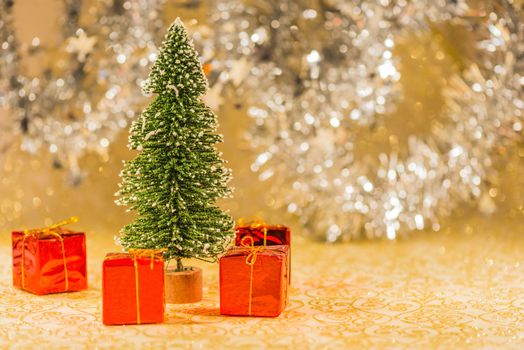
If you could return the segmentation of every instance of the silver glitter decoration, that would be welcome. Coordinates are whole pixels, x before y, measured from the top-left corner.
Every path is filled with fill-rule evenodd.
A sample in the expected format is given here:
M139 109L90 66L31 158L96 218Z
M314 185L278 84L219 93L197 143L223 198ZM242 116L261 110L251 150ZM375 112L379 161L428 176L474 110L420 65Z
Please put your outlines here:
M1 1L0 4L0 107L6 107L8 104L8 93L10 85L9 77L16 76L16 65L17 59L14 34L11 14L13 3L12 1Z
M125 1L117 0L87 5L80 1L65 0L64 5L66 15L62 25L63 45L57 49L61 55L65 55L65 67L57 71L56 67L45 67L40 76L27 76L20 66L20 57L29 57L43 50L51 50L41 44L39 38L34 38L30 49L20 53L12 25L12 7L9 1L2 1L0 12L1 57L0 104L9 105L17 122L4 132L22 134L22 149L33 153L42 148L48 149L54 156L56 166L70 168L74 184L80 181L82 173L78 161L86 152L94 152L105 156L109 146L120 130L127 127L129 119L133 117L143 101L139 98L141 80L146 78L149 66L156 58L156 37L164 25L159 13L163 0L145 1ZM95 14L96 22L84 27L79 26L81 13Z
M461 184L470 184L474 198L480 198L479 210L490 215L495 209L486 190L486 184L497 175L493 165L500 156L500 150L518 142L524 142L523 126L524 122L524 24L521 19L523 12L509 1L491 1L485 10L487 21L477 32L478 36L479 62L473 64L460 76L452 77L449 88L444 91L450 119L458 124L454 132L461 151L460 155L464 160L464 165L454 170ZM454 134L447 130L448 137Z
M399 61L392 55L397 39L407 32L429 31L432 22L453 22L475 32L477 17L470 19L471 11L464 1L291 1L264 1L250 2L217 0L214 18L216 36L217 58L222 64L219 79L234 86L247 104L248 114L254 121L247 137L255 150L261 150L251 167L261 181L270 181L275 208L283 208L297 216L310 236L331 242L366 237L396 239L401 232L413 230L440 229L439 218L448 215L460 203L478 201L483 197L483 186L491 171L489 152L509 128L501 127L488 132L492 140L484 141L483 123L493 117L502 121L502 115L479 115L477 109L491 102L471 103L468 95L461 95L465 85L470 92L473 87L469 81L458 87L455 79L446 93L449 115L447 124L433 127L429 136L409 135L407 151L402 153L395 149L379 155L378 159L358 158L355 154L359 128L377 128L402 97L399 84ZM507 47L518 46L518 38L512 35L486 40L506 40ZM507 107L516 100L508 99L499 101ZM476 98L485 99L488 90L482 90ZM509 70L515 64L506 60L504 67ZM521 87L511 86L508 91L521 91ZM459 113L463 107L471 113ZM494 73L495 68L485 67Z

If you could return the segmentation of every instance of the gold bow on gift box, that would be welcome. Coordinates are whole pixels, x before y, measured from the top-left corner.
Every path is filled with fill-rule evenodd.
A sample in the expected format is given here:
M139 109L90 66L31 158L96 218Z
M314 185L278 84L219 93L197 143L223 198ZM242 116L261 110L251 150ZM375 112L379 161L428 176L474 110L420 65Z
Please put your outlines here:
M64 269L65 285L64 291L68 291L69 288L68 273L66 260L62 226L78 222L79 219L76 215L67 219L51 225L45 228L29 229L23 231L22 246L21 278L22 282L22 289L25 289L25 243L27 238L31 236L37 238L37 239L46 235L50 235L56 237L59 241L61 245L62 257Z

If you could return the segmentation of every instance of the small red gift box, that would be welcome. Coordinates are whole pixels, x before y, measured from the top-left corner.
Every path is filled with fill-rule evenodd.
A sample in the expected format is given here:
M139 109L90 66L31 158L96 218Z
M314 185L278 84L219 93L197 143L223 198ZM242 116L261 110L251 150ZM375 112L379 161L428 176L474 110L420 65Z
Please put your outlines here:
M103 297L103 323L107 325L113 325L155 323L160 323L164 321L164 311L165 307L164 294L164 262L162 250L135 249L125 253L108 253L103 263L102 291Z
M280 315L287 303L288 281L288 255L289 247L284 245L279 246L239 247L232 247L220 260L220 312L224 315L259 316L275 317Z
M289 257L288 266L289 270L288 277L288 282L291 283L291 236L289 227L281 225L268 225L262 222L257 222L249 224L236 226L236 234L235 245L240 246L243 239L247 236L252 237L255 246L262 246L285 245L289 245Z
M84 233L71 231L61 227L72 222L76 222L77 218L73 218L46 228L12 232L12 250L13 282L14 286L38 295L53 293L77 291L87 289L86 245Z
M280 245L291 245L290 230L288 227L281 225L267 225L263 223L255 223L253 224L236 226L236 236L235 245L240 247L242 239L246 236L250 236L253 238L255 246L265 245L263 246Z

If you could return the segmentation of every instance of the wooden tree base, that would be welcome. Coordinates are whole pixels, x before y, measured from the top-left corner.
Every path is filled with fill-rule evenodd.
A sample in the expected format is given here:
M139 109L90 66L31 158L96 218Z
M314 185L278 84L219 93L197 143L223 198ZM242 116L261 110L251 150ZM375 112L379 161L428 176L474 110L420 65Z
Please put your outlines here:
M189 270L179 271L175 271L175 268L170 268L166 271L165 278L165 293L166 303L173 304L192 303L200 301L202 298L203 288L202 269L197 267L189 267Z

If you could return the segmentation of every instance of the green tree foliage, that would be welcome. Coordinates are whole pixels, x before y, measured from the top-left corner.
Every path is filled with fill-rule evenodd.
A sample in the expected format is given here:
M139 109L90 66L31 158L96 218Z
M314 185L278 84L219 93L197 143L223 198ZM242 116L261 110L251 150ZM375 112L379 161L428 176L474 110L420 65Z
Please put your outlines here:
M135 220L122 229L120 241L125 248L167 248L166 259L176 259L178 269L183 269L181 258L195 258L212 261L224 251L231 238L233 222L230 216L216 205L216 199L230 196L231 190L227 185L231 176L215 146L223 138L216 133L217 125L216 115L199 99L207 90L207 81L195 50L181 22L178 18L169 29L157 60L152 69L144 90L155 95L154 99L130 128L129 148L139 152L135 159L124 163L117 204L126 206L137 214Z

